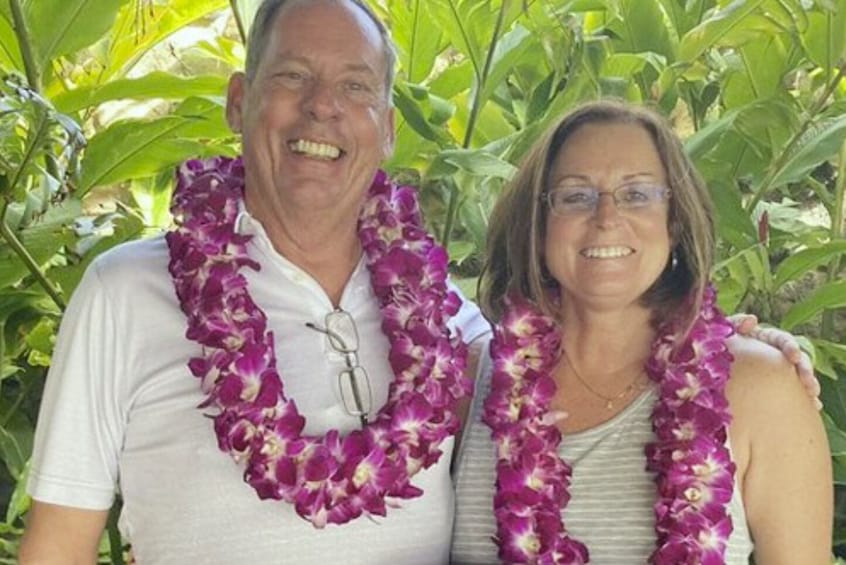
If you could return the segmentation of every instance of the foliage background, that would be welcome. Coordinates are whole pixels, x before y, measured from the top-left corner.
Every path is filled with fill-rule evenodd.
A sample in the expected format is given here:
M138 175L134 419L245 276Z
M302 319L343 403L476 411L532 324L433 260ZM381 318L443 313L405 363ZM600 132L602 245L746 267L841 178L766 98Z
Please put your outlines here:
M796 332L813 356L822 384L837 496L834 553L841 553L846 543L846 271L846 0L370 0L390 25L399 49L400 75L393 94L398 113L396 153L386 167L401 179L419 186L429 225L450 250L454 275L472 295L490 207L531 141L556 117L580 102L608 95L646 103L669 115L710 186L719 210L719 262L714 271L724 309L754 312L764 321ZM157 233L167 227L173 165L186 158L237 151L237 141L224 124L222 109L227 75L243 63L242 34L258 0L0 0L0 285L0 559L13 563L28 502L24 489L39 399L62 310L86 266L96 255L121 242ZM104 561L119 563L125 558L112 520L102 545Z

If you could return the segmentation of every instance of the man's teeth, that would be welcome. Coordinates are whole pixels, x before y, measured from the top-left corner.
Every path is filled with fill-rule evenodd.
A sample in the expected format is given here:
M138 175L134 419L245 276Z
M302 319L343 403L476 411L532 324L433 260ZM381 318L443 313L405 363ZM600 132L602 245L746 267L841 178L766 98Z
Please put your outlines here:
M588 248L582 251L582 255L588 258L597 258L601 259L616 258L627 256L634 252L631 248L623 246L614 246L612 247L604 247Z
M340 148L328 144L315 142L306 140L298 140L290 142L289 146L292 151L309 156L322 159L332 160L338 158L341 153Z

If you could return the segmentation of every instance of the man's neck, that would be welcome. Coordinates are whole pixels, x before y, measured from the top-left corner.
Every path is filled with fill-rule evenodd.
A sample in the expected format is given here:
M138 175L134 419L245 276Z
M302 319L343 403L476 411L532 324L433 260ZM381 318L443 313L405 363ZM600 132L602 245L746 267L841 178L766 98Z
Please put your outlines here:
M275 216L269 217L260 210L249 210L250 214L261 223L269 240L277 252L313 277L321 286L335 306L338 306L344 289L360 259L362 250L357 231L357 217L330 218L323 214L309 214L287 215L281 218Z

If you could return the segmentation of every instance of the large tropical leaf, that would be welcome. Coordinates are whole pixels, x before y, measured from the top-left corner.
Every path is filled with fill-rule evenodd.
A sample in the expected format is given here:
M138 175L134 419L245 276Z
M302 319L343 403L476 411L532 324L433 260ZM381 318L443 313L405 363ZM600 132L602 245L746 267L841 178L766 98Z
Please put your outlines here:
M773 179L771 184L775 187L801 180L821 163L830 159L836 155L846 139L846 114L835 118L828 119L815 125L803 136L798 149L793 153Z
M127 2L121 10L109 35L109 46L103 62L105 67L100 75L96 77L95 83L105 82L115 77L123 77L144 54L167 37L186 26L228 6L226 0L169 0L164 3L155 3L149 11L144 8L140 21L135 2Z
M0 18L0 67L7 72L14 70L23 72L23 66L18 41L11 23L6 18Z
M659 0L621 0L619 8L619 18L609 26L616 36L613 42L616 53L642 53L651 52L661 55L670 63L675 60L675 45L671 38Z
M736 45L754 37L765 31L762 27L766 24L770 26L770 31L777 30L777 26L767 20L757 12L765 0L736 0L729 5L719 9L682 37L678 50L678 57L680 61L689 63L701 57L705 52L714 47L724 45Z
M777 288L787 282L796 280L820 266L828 263L834 258L840 256L846 256L846 240L836 240L821 245L817 247L805 249L791 255L781 262L776 270L775 283Z
M754 39L737 49L735 56L731 58L732 70L727 73L723 88L722 99L727 109L741 107L759 100L774 98L781 92L782 82L788 66L788 48L792 48L792 43L777 35L769 35Z
M809 58L823 69L830 73L839 60L846 56L846 0L837 0L836 10L825 9L811 12L808 16L809 25L801 37L804 46Z
M47 214L25 229L16 232L17 237L38 265L43 266L65 245L74 241L75 237L72 230L73 221L83 212L79 201L75 199L70 199L59 205L51 207ZM4 288L19 281L29 273L25 264L7 243L0 240L0 288Z
M390 18L392 36L400 51L400 64L408 81L415 83L422 83L429 75L435 63L436 57L443 48L442 35L439 29L432 20L428 8L429 0L392 0L388 4L389 8L387 12Z
M121 6L127 0L35 0L28 3L26 18L32 40L39 57L39 66L43 69L56 57L72 53L90 45L101 38L112 25Z
M202 156L221 151L221 147L215 147L201 140L219 138L225 127L222 123L222 109L218 105L206 101L196 102L200 106L192 110L149 121L140 122L133 120L116 123L93 137L90 141L82 165L83 174L76 194L84 195L93 187L151 175L188 158Z
M139 78L114 80L99 86L87 86L64 92L52 100L60 112L71 113L108 101L124 99L141 100L154 98L175 99L182 99L193 96L223 96L226 91L227 79L219 75L207 75L184 78L165 72L155 71Z
M489 74L485 80L485 84L478 102L484 104L495 90L502 86L507 76L514 71L514 68L524 63L537 59L536 54L540 47L535 39L524 26L518 25L501 37L492 56Z
M781 324L784 329L790 330L796 326L809 320L824 310L846 307L846 281L835 281L823 285L818 288L808 297L791 307L782 319Z

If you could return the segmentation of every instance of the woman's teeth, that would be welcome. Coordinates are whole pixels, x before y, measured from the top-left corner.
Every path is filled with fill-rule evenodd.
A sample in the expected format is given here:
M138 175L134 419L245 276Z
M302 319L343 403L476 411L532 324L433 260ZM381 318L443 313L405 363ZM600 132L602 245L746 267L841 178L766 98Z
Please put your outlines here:
M618 258L630 255L634 252L631 248L623 246L615 246L611 247L600 247L588 248L581 251L582 255L587 258L598 259Z

